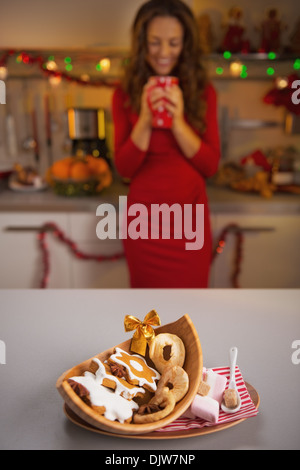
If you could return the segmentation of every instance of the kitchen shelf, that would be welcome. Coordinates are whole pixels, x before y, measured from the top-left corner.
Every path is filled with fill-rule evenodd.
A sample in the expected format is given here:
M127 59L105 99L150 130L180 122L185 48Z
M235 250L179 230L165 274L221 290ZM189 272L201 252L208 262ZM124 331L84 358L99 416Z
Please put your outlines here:
M64 59L68 56L72 58L73 70L69 74L71 77L78 78L83 74L88 74L92 80L96 79L109 81L119 79L123 72L124 62L128 57L129 51L124 49L88 49L86 50L43 50L26 51L26 53L34 57L42 56L46 63L49 57L54 56L59 71L66 73ZM300 55L285 53L276 54L275 58L271 59L267 53L231 53L230 58L225 58L223 53L214 53L203 56L203 62L207 65L210 75L216 79L241 79L241 77L233 77L229 69L231 63L235 61L246 64L249 69L248 78L253 80L272 79L276 76L289 74L293 72L295 73L294 64L297 59L299 60ZM7 61L8 72L8 79L24 78L37 79L44 77L37 64L30 65L16 62L17 51L9 57ZM111 71L107 73L97 71L95 67L98 62L107 56L111 61ZM267 65L276 69L274 75L266 75L265 68ZM220 76L216 71L216 67L224 68L224 72ZM0 50L0 58L6 52Z

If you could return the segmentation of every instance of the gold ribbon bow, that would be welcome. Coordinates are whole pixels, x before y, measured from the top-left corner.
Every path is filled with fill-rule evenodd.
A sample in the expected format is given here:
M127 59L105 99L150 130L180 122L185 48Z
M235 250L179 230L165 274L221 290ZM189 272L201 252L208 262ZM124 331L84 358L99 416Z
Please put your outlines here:
M133 336L131 343L131 351L145 356L147 344L155 337L155 333L152 326L158 326L161 324L159 316L155 310L151 310L145 317L143 322L137 318L131 315L126 315L124 322L125 330L126 332L136 330Z

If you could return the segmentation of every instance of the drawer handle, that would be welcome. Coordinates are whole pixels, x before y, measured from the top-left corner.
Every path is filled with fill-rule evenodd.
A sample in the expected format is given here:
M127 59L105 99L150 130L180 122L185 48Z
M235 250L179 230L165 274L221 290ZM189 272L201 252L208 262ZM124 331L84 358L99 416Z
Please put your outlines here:
M269 232L276 231L276 228L274 227L244 227L232 226L230 229L230 231L237 232Z
M46 225L44 226L37 227L33 226L19 226L17 227L13 226L9 226L3 229L4 231L17 232L27 232L25 231L32 232L42 232L40 231L47 232L51 232L55 230L56 230L54 226L48 225Z

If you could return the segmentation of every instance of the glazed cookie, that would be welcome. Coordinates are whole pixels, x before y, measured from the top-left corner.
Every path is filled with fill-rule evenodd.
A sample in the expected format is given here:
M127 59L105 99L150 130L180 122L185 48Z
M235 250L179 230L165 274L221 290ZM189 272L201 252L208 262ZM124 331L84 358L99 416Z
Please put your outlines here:
M126 373L120 368L114 368L114 366L107 363L104 363L96 357L92 359L89 370L95 375L97 381L102 385L114 390L118 394L125 398L130 400L136 397L142 397L145 393L145 389L134 385L129 383L126 379Z
M158 335L149 343L149 356L152 361L159 372L162 373L166 367L174 366L178 366L182 367L184 363L185 357L185 349L184 345L182 341L177 335L167 333L163 333ZM166 349L171 349L167 357L165 353Z
M150 391L155 392L157 387L156 381L160 379L160 374L154 369L148 366L146 360L141 356L134 354L130 354L121 349L117 347L114 353L109 357L107 361L110 366L115 365L120 366L125 368L126 372L126 379L129 383L143 387Z
M121 423L127 422L131 422L133 411L138 409L138 405L132 400L128 400L100 384L95 375L89 372L85 372L84 376L77 376L69 378L67 381L73 390L83 401L88 402L92 409L106 418L112 421L118 420ZM82 395L83 392L84 398Z

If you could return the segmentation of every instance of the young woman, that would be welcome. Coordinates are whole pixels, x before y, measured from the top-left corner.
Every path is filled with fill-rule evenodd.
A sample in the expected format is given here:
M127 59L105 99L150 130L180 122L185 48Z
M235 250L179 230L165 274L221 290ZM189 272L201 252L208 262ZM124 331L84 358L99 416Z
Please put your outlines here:
M134 204L142 204L149 209L149 237L133 239L128 236L124 243L132 287L157 288L195 288L208 286L212 247L208 204L204 180L216 173L220 155L217 117L216 94L213 87L207 80L201 61L197 25L191 10L180 0L149 0L139 10L132 26L132 50L123 85L114 92L112 107L115 137L115 164L120 175L130 179L130 188L127 202L128 208ZM182 238L175 236L174 220L170 216L171 226L170 238L163 238L161 226L159 238L151 238L151 209L154 204L180 205L183 210L186 204L193 208L193 226L195 231L197 208L204 205L204 219L200 222L204 231L204 245L199 249L186 249L190 235L185 236L184 229ZM153 128L152 123L152 113L164 106L172 116L172 127L168 129ZM166 88L153 88L154 76L171 76L178 77L178 83ZM128 225L133 221L128 216Z

